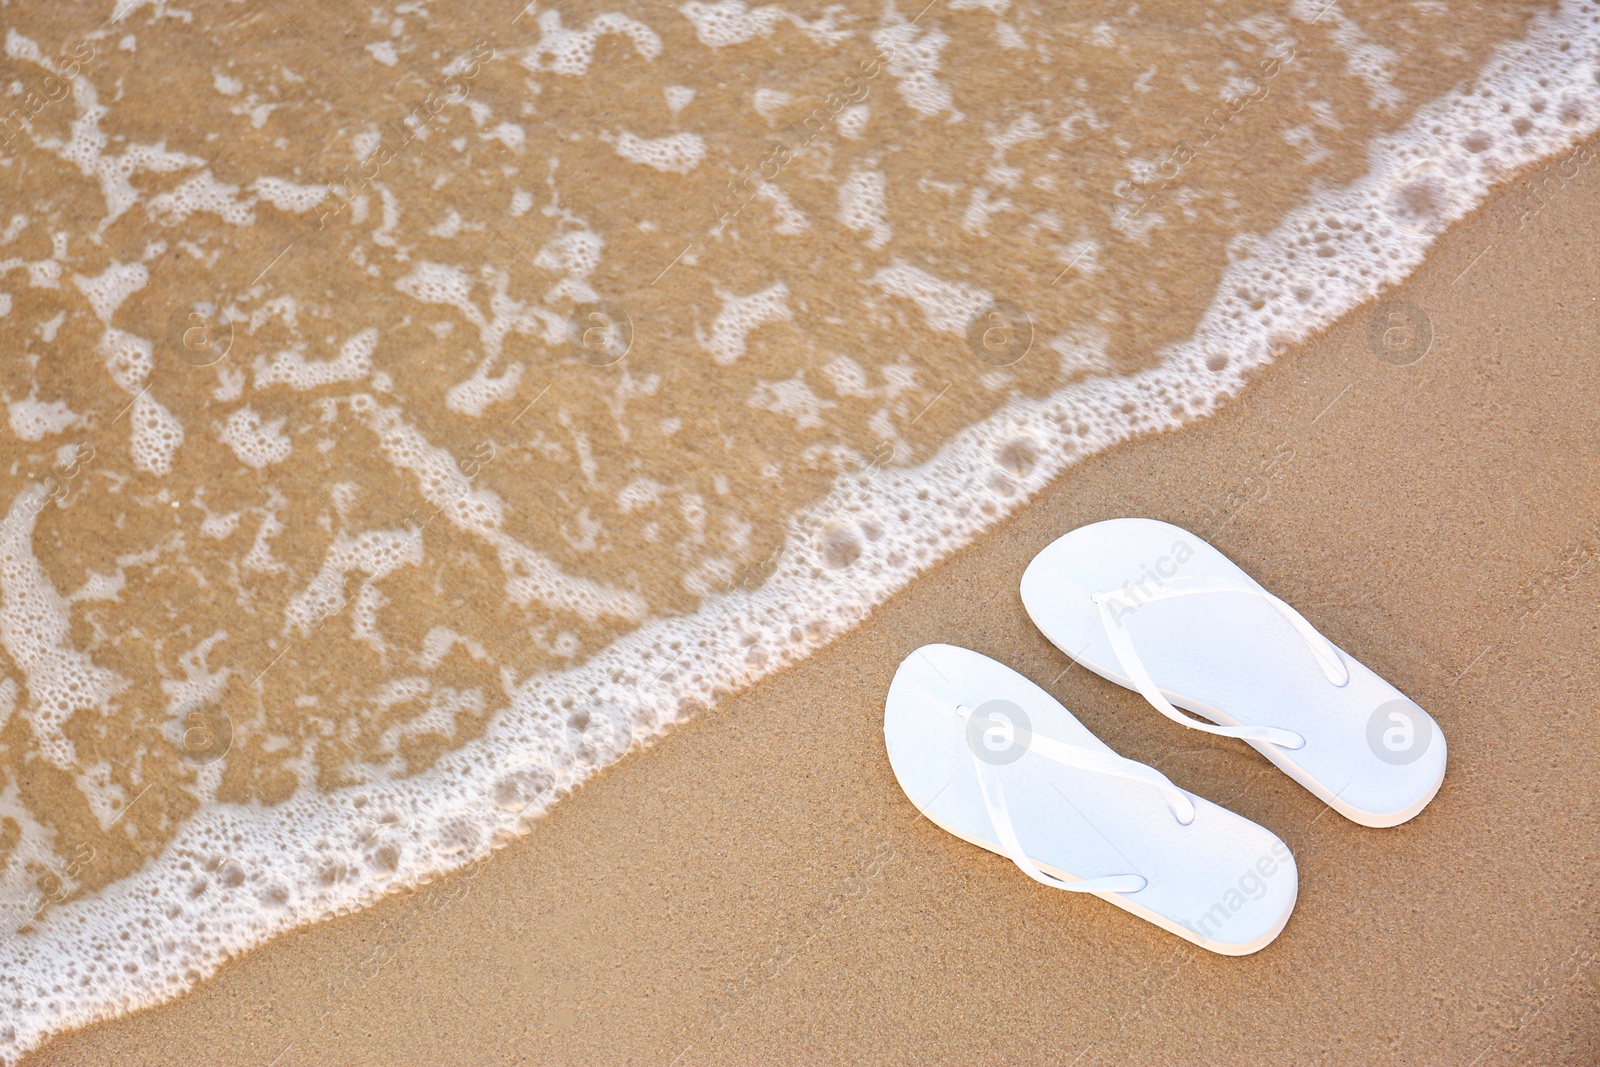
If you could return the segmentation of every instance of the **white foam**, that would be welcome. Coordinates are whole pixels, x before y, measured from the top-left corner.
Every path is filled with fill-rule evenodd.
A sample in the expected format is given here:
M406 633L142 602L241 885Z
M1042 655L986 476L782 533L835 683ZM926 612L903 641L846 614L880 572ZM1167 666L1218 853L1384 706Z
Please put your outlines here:
M302 185L279 177L266 176L256 179L251 186L252 192L281 211L303 213L313 209L326 198L331 189L329 185L317 184Z
M81 73L70 82L77 116L71 127L72 135L67 141L32 134L35 144L58 155L63 160L78 167L80 172L99 181L107 213L100 223L102 231L142 198L130 179L141 171L162 174L204 165L204 160L181 153L167 151L162 145L131 143L118 155L106 154L109 138L98 126L108 109L99 103L96 91L87 74Z
M479 272L490 288L489 303L491 314L487 319L472 298L473 281L464 268L424 260L396 282L398 290L422 302L444 304L457 309L476 329L489 357L499 357L506 337L513 332L536 336L553 345L565 339L566 320L551 309L515 300L507 293L511 277L505 271L487 267ZM535 265L548 272L566 273L546 295L551 298L562 296L578 301L594 299L594 293L583 279L597 265L601 239L585 230L573 230L550 241L535 258Z
M429 235L448 239L456 236L461 232L463 225L463 220L459 213L453 208L448 210L443 221L426 231Z
M97 276L74 275L74 281L104 326L99 346L113 380L126 392L134 395L129 411L131 457L137 469L161 476L170 472L174 453L184 440L184 428L177 418L149 392L147 380L153 367L153 347L150 341L112 326L113 317L124 301L148 282L148 270L141 264L112 263ZM209 193L192 194L192 190L211 186L190 182L171 194L164 210L183 211L183 206L195 203L208 204ZM102 174L108 209L117 214L110 190L127 177ZM75 126L74 144L84 140L85 122ZM156 158L170 161L183 158L156 153ZM104 162L96 148L91 158ZM81 90L92 99L92 87ZM198 177L209 181L209 170ZM104 135L97 135L103 147ZM138 168L130 163L128 172Z
M473 323L481 327L486 323L481 312L471 299L472 280L463 268L429 261L421 261L408 274L397 280L396 287L403 293L423 302L445 304L456 308Z
M31 397L27 399L7 401L8 423L13 433L20 439L31 442L38 441L47 436L61 433L78 422L80 417L61 401L44 402Z
M330 360L307 360L301 352L291 349L279 353L270 360L258 359L255 368L255 384L258 389L284 383L297 392L331 384L361 380L372 373L372 356L380 336L376 328L368 327L354 334L341 346L338 356Z
M919 33L915 24L902 21L875 31L871 37L882 53L889 55L888 70L896 80L898 89L906 104L924 116L934 117L949 111L951 121L959 121L963 115L955 110L952 91L938 77L942 51L949 42L948 36L932 26Z
M1013 206L1010 199L1002 196L996 199L991 199L990 190L981 186L973 187L967 208L963 215L962 222L963 229L972 234L981 236L988 234L988 223L991 216L997 213L1008 210Z
M1009 49L1024 49L1028 47L1026 40L1012 24L1002 21L997 21L994 28L993 35L1001 47Z
M109 327L115 313L129 296L141 289L148 283L149 273L145 265L113 263L96 276L74 275L74 282L87 298L93 311L105 326Z
M752 103L756 111L770 124L779 112L794 100L793 95L787 92L766 88L758 88L752 95Z
M241 560L241 566L248 570L264 573L275 573L285 571L287 566L273 556L271 541L286 528L278 517L278 512L287 504L287 500L275 486L268 486L269 499L267 507L251 509L261 515L261 519L251 546Z
M593 59L596 45L600 37L613 34L627 37L632 43L637 54L648 60L660 55L662 47L660 38L646 25L623 15L610 13L597 16L582 30L564 29L559 11L551 9L540 13L537 19L542 39L523 53L521 63L531 71L548 71L569 76L580 76L586 74Z
M329 548L318 572L301 592L291 599L285 611L285 631L296 630L303 634L309 634L320 628L326 619L339 613L347 603L344 590L350 573L357 572L367 576L362 585L363 591L402 566L419 566L423 560L422 529L414 526L403 530L370 530L354 536L340 535Z
M129 416L132 425L131 456L136 467L152 474L163 475L170 472L173 456L184 439L184 428L176 417L146 390L135 396Z
M653 139L646 139L624 131L616 139L614 146L617 154L628 161L649 166L659 171L686 174L696 168L705 156L705 143L699 135L687 131Z
M0 276L20 267L28 272L30 286L37 288L58 288L61 275L61 264L52 258L36 261L27 261L16 257L0 261Z
M712 596L692 617L652 620L574 669L516 683L481 734L420 773L323 794L306 787L278 806L209 803L181 826L159 856L101 892L55 906L28 935L0 944L0 1056L11 1061L53 1032L173 997L235 953L286 929L375 901L389 890L484 856L526 828L560 793L699 707L807 655L818 643L854 624L912 577L976 536L1079 458L1141 433L1174 428L1215 409L1282 345L1301 339L1416 269L1438 231L1482 201L1494 182L1600 128L1600 8L1571 1L1531 20L1529 40L1501 47L1474 83L1423 108L1404 128L1371 144L1367 175L1319 195L1238 251L1192 337L1160 352L1160 365L1130 378L1082 375L1043 399L1018 397L914 467L869 465L842 480L822 504L793 520L776 572L756 591ZM32 557L29 493L11 504L0 554L0 634L34 701L51 692L69 703L119 683L68 646L68 610ZM397 466L412 469L432 506L470 526L475 510L494 510L453 464L369 398L362 411ZM934 328L959 329L973 294L901 265L879 272L878 286L916 303ZM48 860L57 845L42 828L24 826L21 849ZM871 388L845 364L833 362L833 377L847 389ZM1093 336L1061 343L1067 351L1094 351ZM448 730L446 709L426 721L429 729ZM36 731L53 720L28 710ZM429 649L456 643L442 634Z
M722 308L714 322L709 337L699 337L700 343L710 352L717 363L726 365L734 363L746 352L748 334L762 325L792 318L787 302L788 289L784 283L778 282L764 289L745 297L721 293Z
M920 309L929 328L937 331L964 336L972 320L991 303L991 296L987 291L942 279L919 268L897 260L891 265L875 272L872 283L890 295L908 299Z
M652 479L640 477L631 482L618 493L617 502L620 512L626 514L652 506L659 501L665 492L666 487Z
M841 136L853 140L860 140L864 135L871 115L869 105L857 104L845 108L840 112L836 121Z
M153 366L153 347L149 341L116 328L108 326L102 333L100 349L108 370L116 384L126 392L133 394L139 393Z
M885 198L886 180L884 175L879 171L857 170L839 184L838 191L840 221L850 229L866 233L868 246L875 249L884 246L892 236L892 230L888 224Z
M1046 344L1061 356L1057 372L1061 380L1069 381L1087 374L1111 373L1113 366L1108 354L1108 337L1103 329L1096 327L1079 327L1051 338Z
M0 644L21 673L29 699L26 716L42 757L61 770L76 769L76 750L62 728L79 711L99 713L110 699L128 683L73 647L70 634L71 620L68 602L60 595L30 549L36 518L48 501L45 485L36 485L18 494L0 526Z
M431 693L432 681L423 677L414 680L426 688L420 693L397 693L389 706L407 700L415 700L425 695L429 697L427 706L422 712L406 722L393 725L384 730L377 744L377 751L388 754L397 753L403 742L430 735L450 740L456 736L459 718L464 713L480 717L488 706L480 687L476 687L463 691L441 686Z
M804 215L793 203L788 196L777 184L768 182L761 185L756 195L769 202L777 220L775 231L784 236L798 236L808 229L810 224Z
M701 42L714 48L730 47L761 37L770 36L780 22L787 21L818 43L831 46L846 38L849 32L835 29L836 12L830 10L821 17L811 21L784 11L775 5L766 5L752 10L743 0L722 0L716 3L704 3L697 0L689 0L677 9L692 23Z
M260 469L288 458L292 451L292 441L280 431L285 420L280 418L264 423L260 415L248 406L232 412L219 432L220 439L229 446L240 461L250 467Z
M1291 6L1291 13L1296 19L1309 24L1326 26L1336 45L1346 54L1346 70L1367 84L1371 107L1393 110L1403 101L1404 97L1392 80L1399 57L1390 49L1371 41L1358 25L1345 15L1336 0L1296 0Z
M0 805L17 826L16 836L8 854L8 862L0 872L0 939L10 940L18 929L36 919L45 901L38 885L39 871L49 871L62 881L67 893L77 886L68 868L84 856L81 850L69 851L64 865L55 830L44 825L31 816L21 798L19 782L11 779L0 793ZM0 681L0 722L13 707L17 694L17 684L10 678Z
M676 115L691 103L695 97L696 93L694 89L682 86L669 86L664 89L664 96L669 109Z
M482 135L484 139L497 140L513 151L520 151L524 146L526 139L526 131L522 126L511 122L501 122Z
M542 247L535 258L535 265L553 273L574 275L580 278L587 278L598 267L603 247L603 241L598 234L588 230L571 230L553 238Z
M179 665L184 675L183 679L163 678L160 686L168 700L166 736L181 751L184 733L193 726L192 714L221 698L233 669L225 666L213 671L207 663L208 656L216 645L227 638L226 630L218 630L179 656Z
M694 26L700 40L711 47L726 47L747 42L758 36L769 36L783 15L780 9L772 5L761 7L752 12L742 0L725 0L712 4L689 0L679 6L679 10Z
M386 408L370 396L353 397L349 405L377 434L385 455L397 469L412 474L423 497L434 511L462 531L475 535L495 549L505 573L507 597L522 607L536 600L588 620L609 616L634 621L645 617L649 609L642 597L630 591L613 589L595 581L565 574L550 559L515 540L504 531L505 505L499 496L488 489L475 488L458 460L447 451L432 444L393 409Z
M6 35L5 49L7 57L14 60L30 61L40 65L53 72L55 66L48 61L35 41L19 33L13 28L8 28Z
M803 430L823 425L821 413L824 409L836 406L832 401L823 400L815 395L801 373L782 381L761 381L756 384L747 402L750 406L791 418L798 429Z
M147 214L162 225L172 226L181 223L194 213L203 211L214 213L230 224L243 226L253 222L255 216L249 205L238 201L239 187L218 181L207 168L182 182L176 189L152 197L146 205Z
M503 403L511 399L522 376L523 368L521 364L513 364L505 369L499 377L491 377L488 373L492 360L486 360L479 364L472 377L458 383L447 392L445 403L450 410L474 418L481 417L490 404Z

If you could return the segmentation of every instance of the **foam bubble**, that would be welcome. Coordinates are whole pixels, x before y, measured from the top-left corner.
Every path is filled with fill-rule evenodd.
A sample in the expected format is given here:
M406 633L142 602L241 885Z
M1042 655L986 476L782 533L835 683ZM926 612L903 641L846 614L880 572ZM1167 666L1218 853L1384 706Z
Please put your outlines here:
M822 410L835 405L816 396L804 379L803 374L798 374L791 379L774 382L758 382L748 400L748 405L792 418L797 428L802 430L823 425Z
M879 49L890 56L888 67L906 104L924 116L933 117L949 112L951 121L959 121L963 116L955 110L952 92L938 77L943 49L949 42L948 36L933 27L920 33L911 22L900 22L875 31L872 36Z
M713 47L728 47L746 42L756 37L769 35L783 16L782 10L772 4L751 11L742 0L725 0L712 4L690 0L679 6L679 10L694 26L701 42Z
M850 229L866 233L868 246L875 249L884 246L892 236L892 231L887 222L887 211L885 202L886 180L882 172L859 170L854 172L839 185L839 220Z
M115 313L128 297L145 286L149 279L149 272L143 264L129 264L113 263L105 268L99 275L92 276L74 275L74 282L87 298L93 311L103 324L109 327Z
M682 86L669 86L664 89L665 100L670 110L676 115L691 103L695 97L695 90Z
M992 302L991 294L983 290L941 279L921 269L897 260L893 265L877 270L872 280L874 284L890 295L908 299L920 309L929 327L942 332L964 336L973 319Z
M765 289L744 297L722 293L722 308L713 324L709 338L702 338L701 343L719 364L733 364L745 353L748 335L759 326L792 318L786 300L789 291L783 282L777 282Z
M330 191L331 186L320 184L299 184L280 177L267 176L256 179L251 186L252 192L281 211L303 213L311 210L324 200Z
M853 140L858 140L863 137L871 114L869 106L864 104L857 104L845 108L840 112L836 121L841 136Z
M632 43L637 54L648 60L660 56L662 45L659 37L646 25L623 15L610 13L597 16L582 30L563 29L560 11L549 10L539 13L537 21L542 39L524 52L521 61L531 72L546 70L568 76L580 76L586 73L593 60L596 44L602 36L615 34L627 37Z
M774 228L777 233L787 236L798 236L808 229L810 224L806 217L793 203L786 193L776 183L763 183L759 188L756 195L770 203L777 222Z
M698 0L689 0L678 9L694 26L700 42L714 48L723 48L745 43L758 37L769 37L781 22L787 21L813 41L831 46L846 38L849 32L834 28L836 13L829 11L819 18L811 21L784 11L776 5L764 5L753 10L742 0L720 0L716 3L705 3Z
M705 143L698 134L684 132L653 139L642 138L629 132L623 132L616 138L615 148L618 155L632 162L649 166L659 171L686 174L698 166L705 156Z
M249 205L238 201L239 187L218 181L207 168L182 182L176 189L152 197L146 206L147 214L162 225L173 226L183 222L192 214L203 211L216 214L230 224L241 226L253 223L255 216Z
M219 432L220 439L229 446L240 461L250 467L260 469L288 458L292 451L292 441L280 431L285 420L281 418L264 423L260 415L248 406L233 412Z
M752 95L752 103L757 112L770 124L778 113L794 100L793 95L784 91L765 88L758 88Z
M488 372L491 364L489 359L478 365L472 377L457 384L448 391L445 402L449 409L473 418L479 418L491 404L502 403L511 399L522 376L523 368L521 364L512 364L498 377L491 377Z
M13 433L22 440L32 442L41 440L45 436L59 434L77 423L80 417L61 401L44 402L31 397L27 399L7 401L8 423Z
M386 456L397 469L413 474L426 501L456 527L480 538L495 549L506 575L506 596L521 606L536 600L586 619L609 617L636 620L646 616L649 606L635 593L609 588L599 582L566 574L545 556L516 541L502 529L506 511L501 498L490 490L475 488L452 454L430 443L395 410L383 407L368 395L353 399L351 406L377 434Z
M108 325L101 336L100 349L108 370L117 385L130 394L138 393L153 367L153 347L150 341Z
M76 769L76 750L62 728L79 711L99 712L107 701L127 685L125 681L74 648L70 637L71 621L67 602L58 592L30 549L35 522L48 490L41 484L17 496L0 526L0 644L21 673L29 698L27 719L42 757L61 770Z
M306 635L319 628L326 619L342 610L347 603L344 592L348 575L357 572L367 576L362 589L375 588L373 584L402 566L419 566L424 558L421 528L413 527L403 530L371 530L354 536L342 535L331 545L318 572L305 589L291 599L285 613L285 629L297 629Z
M293 349L280 352L269 360L258 359L255 370L256 388L266 388L276 384L284 384L297 391L308 390L331 384L361 380L372 373L372 356L380 336L376 328L368 327L352 335L341 347L337 357L330 360L307 360L301 352Z
M132 431L131 450L135 467L160 476L170 472L174 454L184 439L184 427L173 414L146 391L142 391L134 398L130 413Z

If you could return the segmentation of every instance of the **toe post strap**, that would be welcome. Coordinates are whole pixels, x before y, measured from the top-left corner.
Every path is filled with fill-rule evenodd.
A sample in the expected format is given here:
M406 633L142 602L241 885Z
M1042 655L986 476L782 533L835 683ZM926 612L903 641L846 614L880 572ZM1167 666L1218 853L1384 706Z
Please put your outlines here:
M1197 816L1191 798L1164 776L1152 768L1106 751L1098 751L1043 736L997 715L986 715L962 704L956 708L957 715L971 726L975 724L985 739L993 732L1001 743L996 750L1022 749L1008 763L1030 752L1066 767L1143 783L1159 790L1177 822L1188 827ZM1018 868L1038 883L1068 892L1136 894L1148 885L1148 879L1134 872L1071 882L1045 873L1029 858L1018 837L1007 807L999 766L973 745L973 763L984 804L1002 849Z
M1251 595L1268 602L1295 628L1330 684L1341 688L1349 683L1349 672L1339 651L1290 605L1253 583L1223 578L1189 578L1177 577L1155 586L1126 587L1091 595L1116 658L1136 688L1157 710L1181 725L1215 735L1271 744L1291 751L1305 747L1305 737L1292 731L1268 726L1222 726L1199 719L1176 708L1157 685L1141 659L1124 620L1142 606L1155 601L1193 595L1230 593Z

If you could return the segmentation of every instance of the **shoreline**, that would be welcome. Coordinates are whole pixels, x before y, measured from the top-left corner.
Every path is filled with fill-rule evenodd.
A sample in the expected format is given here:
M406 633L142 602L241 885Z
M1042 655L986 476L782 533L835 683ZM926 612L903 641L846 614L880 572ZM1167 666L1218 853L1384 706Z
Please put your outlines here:
M1407 367L1382 362L1368 345L1373 304L1285 354L1220 411L1173 434L1141 438L1080 462L998 526L911 583L853 631L598 775L492 860L356 914L295 931L235 961L177 1001L58 1038L24 1060L27 1065L172 1061L243 1063L904 1061L1045 1058L1055 1061L1311 1058L1361 1062L1430 1052L1450 1062L1573 1061L1600 1050L1600 1026L1580 1008L1595 979L1596 922L1561 887L1594 882L1596 858L1573 851L1595 792L1600 744L1585 731L1582 710L1600 696L1583 652L1593 641L1579 607L1600 589L1594 412L1600 388L1573 372L1600 340L1600 260L1588 221L1600 217L1600 177L1580 166L1549 196L1545 176L1594 140L1493 192L1485 205L1439 238L1421 269L1378 301L1424 310L1432 347ZM1000 858L965 845L918 818L894 782L881 747L881 693L902 656L930 640L964 644L1004 661L1052 691L1112 747L1280 834L1302 868L1301 903L1278 942L1245 961L1216 959L1102 902L1043 892ZM1344 823L1250 750L1164 724L1133 695L1075 668L1030 626L1015 590L1026 560L1065 529L1123 513L1165 518L1203 535L1440 719L1454 757L1441 794L1415 821L1383 832Z

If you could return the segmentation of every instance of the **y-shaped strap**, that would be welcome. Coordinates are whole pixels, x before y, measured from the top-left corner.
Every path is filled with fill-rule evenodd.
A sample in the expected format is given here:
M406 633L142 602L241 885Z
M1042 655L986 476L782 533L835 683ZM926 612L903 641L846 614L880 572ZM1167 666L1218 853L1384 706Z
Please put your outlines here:
M1064 766L1139 782L1152 786L1161 792L1174 816L1181 825L1189 825L1195 819L1195 810L1189 798L1163 775L1148 766L1105 752L1096 751L1029 732L1009 738L1012 743ZM1119 875L1074 882L1067 882L1044 873L1026 854L1015 832L995 768L974 752L974 766L987 812L1006 855L1030 878L1049 887L1075 892L1139 892L1149 883L1138 874ZM964 721L970 719L972 709L960 705L956 711ZM1014 730L1013 724L1002 724Z
M1265 600L1298 632L1332 685L1341 687L1349 683L1349 674L1337 649L1291 606L1247 579L1220 577L1175 577L1155 586L1130 587L1093 595L1110 643L1122 667L1148 701L1170 719L1201 732L1269 743L1292 750L1304 747L1305 739L1294 732L1273 727L1223 727L1182 713L1165 697L1144 666L1121 619L1143 605L1158 600L1208 593L1243 593Z

